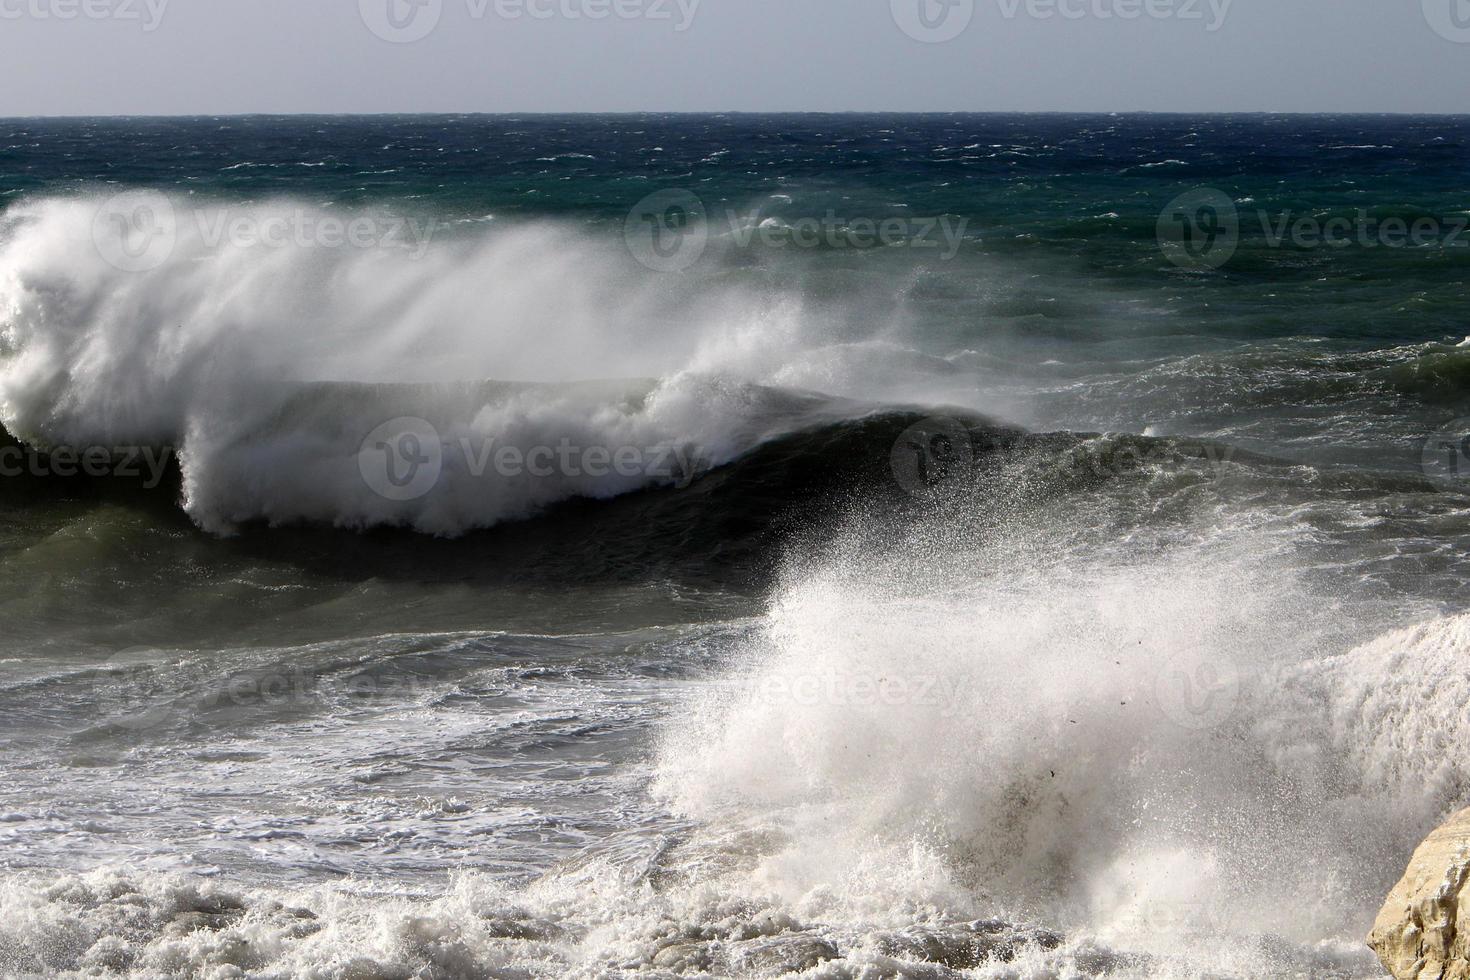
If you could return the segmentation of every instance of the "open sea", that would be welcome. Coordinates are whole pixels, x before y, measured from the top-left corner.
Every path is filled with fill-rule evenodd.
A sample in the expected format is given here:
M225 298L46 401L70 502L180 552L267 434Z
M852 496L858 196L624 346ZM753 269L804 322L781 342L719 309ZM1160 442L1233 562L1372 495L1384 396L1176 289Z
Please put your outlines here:
M1470 117L1393 116L624 115L7 119L0 134L0 977L530 978L1379 978L1367 930L1416 843L1470 792Z

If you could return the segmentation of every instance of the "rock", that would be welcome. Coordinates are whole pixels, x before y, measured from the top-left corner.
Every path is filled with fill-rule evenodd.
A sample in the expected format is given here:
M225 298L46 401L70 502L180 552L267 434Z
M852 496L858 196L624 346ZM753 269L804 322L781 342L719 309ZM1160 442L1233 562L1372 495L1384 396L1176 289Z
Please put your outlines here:
M236 923L244 915L244 910L223 905L205 907L200 909L184 911L175 916L164 928L163 935L170 937L181 937L201 930L220 931Z
M1044 949L1054 949L1062 943L1062 937L1044 930L1014 926L994 920L982 920L962 925L939 928L914 928L880 937L876 946L883 954L913 961L937 964L953 970L969 970L988 962L1011 962L1023 946L1031 945Z
M1466 809L1433 832L1416 850L1405 874L1386 901L1370 934L1369 945L1396 980L1470 980L1470 809Z
M833 943L813 936L794 934L734 941L701 941L669 940L651 959L652 966L679 974L713 973L717 975L762 976L781 976L808 971L825 962L839 957L839 951Z
M707 944L696 942L674 942L659 949L652 959L652 965L677 973L692 972L701 972L707 970L713 962L713 957Z
M727 956L734 973L778 976L809 971L825 962L839 958L839 950L833 943L819 938L798 935L769 939L753 940L735 944Z

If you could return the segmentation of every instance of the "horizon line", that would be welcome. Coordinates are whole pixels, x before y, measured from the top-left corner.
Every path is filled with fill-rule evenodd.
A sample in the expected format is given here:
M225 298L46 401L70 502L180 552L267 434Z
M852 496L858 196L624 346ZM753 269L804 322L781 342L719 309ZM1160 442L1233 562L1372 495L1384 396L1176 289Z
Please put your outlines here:
M51 113L0 115L0 120L94 119L184 119L353 117L358 118L480 116L488 117L565 116L605 117L614 116L831 116L838 115L951 116L1252 116L1461 118L1470 117L1470 112L1450 112L1387 110L1164 110L1142 109L1113 110L1023 109L839 109L779 109L773 110L745 109L672 110L636 109L631 110L409 110L367 111L269 111L158 113Z

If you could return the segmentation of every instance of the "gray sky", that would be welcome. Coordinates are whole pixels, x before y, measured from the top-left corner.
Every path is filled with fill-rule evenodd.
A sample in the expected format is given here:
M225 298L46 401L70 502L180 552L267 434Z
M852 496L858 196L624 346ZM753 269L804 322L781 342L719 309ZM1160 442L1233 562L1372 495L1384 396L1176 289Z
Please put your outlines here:
M291 112L731 110L1056 110L1470 112L1470 0L0 0L0 115Z

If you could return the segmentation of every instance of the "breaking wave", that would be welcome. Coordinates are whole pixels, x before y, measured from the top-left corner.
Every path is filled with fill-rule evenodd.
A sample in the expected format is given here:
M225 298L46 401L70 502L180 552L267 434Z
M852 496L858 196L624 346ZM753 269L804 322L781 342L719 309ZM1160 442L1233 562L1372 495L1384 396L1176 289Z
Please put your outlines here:
M0 250L0 308L4 313L0 368L0 420L13 436L37 447L175 447L180 455L183 507L200 526L221 533L250 521L402 526L445 536L528 516L570 497L608 498L633 489L686 481L772 438L831 418L819 399L772 390L809 388L882 395L868 383L881 376L881 326L856 339L842 329L857 300L811 308L800 287L728 281L717 264L697 281L641 268L620 241L554 222L533 222L424 242L422 249L322 247L303 241L216 240L220 220L268 228L273 222L320 223L325 214L286 200L211 210L182 197L156 199L171 215L169 248L140 266L98 222L99 200L79 197L34 199L8 208ZM393 467L410 484L408 448L433 451L433 477L410 489L364 469Z

